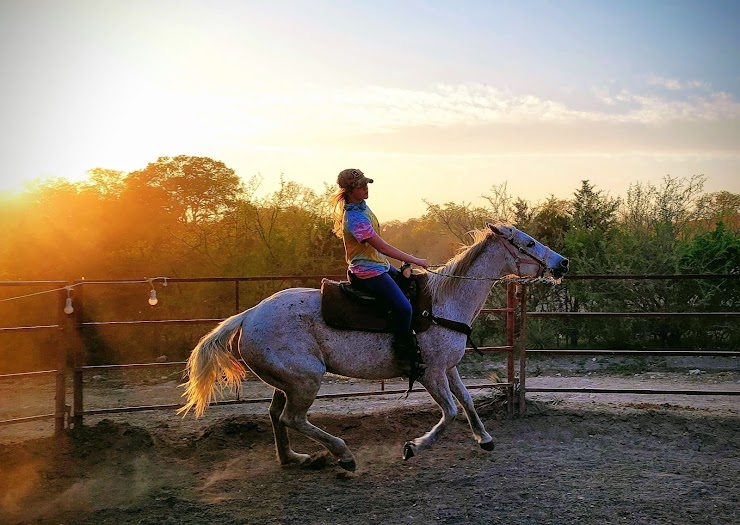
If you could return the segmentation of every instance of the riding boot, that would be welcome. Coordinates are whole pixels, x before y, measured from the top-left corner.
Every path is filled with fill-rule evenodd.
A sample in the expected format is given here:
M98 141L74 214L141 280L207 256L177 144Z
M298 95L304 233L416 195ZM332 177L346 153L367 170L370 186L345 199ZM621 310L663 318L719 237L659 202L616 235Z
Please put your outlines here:
M422 358L421 352L415 332L412 329L411 333L405 336L395 335L393 341L393 349L397 359L403 364L403 373L408 376L409 382L409 387L407 392L411 391L416 380L422 377L426 368Z

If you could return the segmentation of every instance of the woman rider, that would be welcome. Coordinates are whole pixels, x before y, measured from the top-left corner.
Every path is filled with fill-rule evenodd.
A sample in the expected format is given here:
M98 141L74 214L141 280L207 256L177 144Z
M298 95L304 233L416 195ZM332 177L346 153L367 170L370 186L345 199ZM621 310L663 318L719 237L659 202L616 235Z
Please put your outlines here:
M369 197L368 183L374 182L358 169L345 169L340 172L337 178L338 189L330 200L334 217L334 233L343 240L348 268L348 277L353 284L365 288L388 304L392 312L391 325L393 336L393 348L396 355L406 366L405 372L408 376L411 384L423 374L423 365L417 340L411 328L412 308L408 300L394 280L398 270L390 264L386 256L426 268L428 265L427 260L410 255L390 245L380 237L378 220L367 205L365 200Z

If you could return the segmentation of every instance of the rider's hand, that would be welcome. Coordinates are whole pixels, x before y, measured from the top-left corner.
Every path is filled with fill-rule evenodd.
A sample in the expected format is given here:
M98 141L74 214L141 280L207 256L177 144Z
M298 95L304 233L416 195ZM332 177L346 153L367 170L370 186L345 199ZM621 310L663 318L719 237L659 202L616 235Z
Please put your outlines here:
M428 262L427 259L423 258L414 258L416 259L412 262L418 266L425 268L429 267L428 266Z

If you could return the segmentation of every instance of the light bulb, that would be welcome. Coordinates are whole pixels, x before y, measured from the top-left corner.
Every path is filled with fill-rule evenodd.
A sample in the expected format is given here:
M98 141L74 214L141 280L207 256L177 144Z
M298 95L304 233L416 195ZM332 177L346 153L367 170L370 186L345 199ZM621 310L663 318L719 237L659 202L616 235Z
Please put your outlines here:
M74 310L71 297L67 297L65 301L64 313L68 315L73 313L75 311Z
M148 303L153 306L157 304L158 300L155 289L150 290L150 296L148 300Z

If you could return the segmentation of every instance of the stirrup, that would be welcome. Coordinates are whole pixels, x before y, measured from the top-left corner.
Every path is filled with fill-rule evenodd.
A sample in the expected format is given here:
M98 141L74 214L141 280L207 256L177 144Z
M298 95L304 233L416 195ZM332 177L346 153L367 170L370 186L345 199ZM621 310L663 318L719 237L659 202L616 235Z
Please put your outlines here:
M420 348L414 331L404 340L396 340L394 343L394 350L396 353L396 358L403 361L408 366L404 366L405 372L407 369L408 381L409 381L408 388L405 393L405 399L413 388L414 383L423 376L426 369L426 365L423 361Z
M411 367L408 376L408 382L409 380L408 388L405 393L405 398L407 398L409 393L412 391L414 383L419 379L422 378L427 367L427 365L421 361L415 362L417 361L411 363Z

